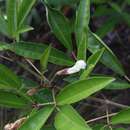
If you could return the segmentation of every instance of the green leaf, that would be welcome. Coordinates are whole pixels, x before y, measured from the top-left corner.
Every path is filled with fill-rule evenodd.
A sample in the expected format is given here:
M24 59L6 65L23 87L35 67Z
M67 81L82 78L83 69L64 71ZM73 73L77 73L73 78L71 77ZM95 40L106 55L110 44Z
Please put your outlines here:
M130 6L130 0L126 0L126 1Z
M34 100L38 103L44 103L53 102L53 99L51 90L48 89L48 88L44 88L40 90L34 95L33 96Z
M106 3L112 1L110 0L92 0L93 3L97 4L101 4Z
M97 35L101 38L102 38L114 29L115 25L119 23L119 20L114 16L111 17L100 27L99 28L96 32Z
M46 7L47 16L48 22L52 31L60 42L61 43L65 46L64 47L68 48L66 49L72 50L72 46L71 35L71 28L68 20L62 13L57 10L53 9L49 7Z
M40 63L42 71L46 71L45 70L47 67L48 61L50 54L51 50L51 46L50 46L46 49L45 50L43 54L40 59Z
M45 126L40 130L56 130L54 126L48 125L50 126Z
M94 78L90 78L86 80L81 80L68 85L65 87L63 89L57 96L56 99L58 105L61 105L74 103L86 98L91 95L98 91L99 91L109 84L113 81L114 81L114 78L108 77L92 77Z
M78 0L45 0L48 4L54 6L58 6L71 5L75 4L80 1Z
M106 88L106 89L115 90L121 90L130 88L130 84L124 81L121 80L117 80L109 84Z
M113 10L114 10L118 13L121 18L122 16L122 18L130 27L130 20L129 22L130 16L128 13L127 13L123 11L119 5L113 2L110 3L110 4Z
M15 34L16 36L15 32L16 34L17 26L17 0L7 0L7 17L8 31L11 36L14 37Z
M17 42L19 43L11 44L9 50L10 50L21 56L24 56L25 57L39 60L41 57L43 53L48 46L48 45L38 43L22 42ZM73 65L74 61L64 53L54 48L53 49L52 47L51 52L49 59L49 63L50 62L54 64L66 66L70 66Z
M12 88L17 89L21 87L21 81L18 77L17 75L16 75L9 69L5 66L1 64L0 65L0 88L5 88L3 89L8 88Z
M105 16L112 17L110 16L114 17L112 16L117 16L117 13L115 12L116 11L110 8L107 8L107 5L103 5L105 6L102 5L100 6L98 6L95 10L94 15L93 13L93 17L98 17Z
M0 51L3 51L9 49L9 45L5 43L1 42L0 43Z
M10 92L1 91L0 89L0 106L2 106L12 108L25 108L28 104L27 100L22 97L20 97L20 96Z
M23 24L24 23L26 18L34 4L35 4L36 0L22 0L22 1L19 7L18 14L18 27L20 28Z
M84 71L80 77L80 79L84 79L88 78L89 75L92 71L100 59L104 52L104 48L98 51L88 58L87 63L88 68L85 70Z
M90 18L90 0L80 0L80 4L77 11L76 17L75 30L77 43L77 47L81 44L84 36L85 31L88 30L88 26Z
M124 70L120 62L108 46L95 34L91 32L90 35L88 44L88 48L90 52L94 53L98 50L102 48L105 48L105 50L101 59L101 62L106 66L111 69L115 72L121 75L122 76L126 75L125 74Z
M0 33L4 34L4 35L8 36L8 35L7 22L4 18L0 12Z
M34 28L28 25L26 25L22 26L19 30L18 28L17 33L19 33L19 34L27 32L33 30Z
M57 130L91 130L91 128L87 125L85 121L76 111L72 106L68 105L60 107L58 113L55 118L55 123L54 123Z
M29 78L25 78L20 76L22 84L21 88L25 89L26 90L33 88L35 88L39 87L39 84L35 81Z
M123 110L116 115L111 118L111 124L115 125L118 124L130 124L130 108L126 110Z
M92 127L93 130L109 130L106 127L104 128L105 124L100 124L98 123L98 124L95 124ZM103 128L104 128L104 129Z
M87 49L87 40L86 33L81 34L83 35L79 45L78 47L78 51L77 58L78 60L82 60L86 61L86 57L87 53L86 55Z
M47 106L41 109L30 117L19 129L20 130L40 130L41 128L45 123L51 114L53 112L54 108L53 106Z

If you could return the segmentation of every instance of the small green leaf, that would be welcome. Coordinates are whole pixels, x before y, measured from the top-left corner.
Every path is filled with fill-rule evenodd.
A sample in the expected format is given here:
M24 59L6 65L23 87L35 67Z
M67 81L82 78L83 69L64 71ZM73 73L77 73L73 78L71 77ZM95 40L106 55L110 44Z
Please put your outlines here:
M130 109L126 109L128 110L123 110L116 115L112 117L111 122L111 124L115 125L118 124L130 124Z
M72 106L68 105L60 107L58 113L55 118L55 123L54 123L57 130L91 130L91 128L87 125L85 121L76 111Z
M103 54L104 50L104 48L98 51L88 58L87 62L87 66L88 66L86 70L84 70L84 71L80 77L80 79L84 79L88 78L89 75L92 71L100 59Z
M53 106L47 106L41 109L37 112L31 116L29 118L19 129L20 130L40 130L43 125L44 125L51 114L53 112L54 108Z
M10 50L21 56L28 57L26 58L38 59L38 61L41 57L43 53L48 46L44 44L37 43L23 42L17 42L19 43L11 44L9 50ZM54 48L52 48L51 51L49 58L49 62L50 62L54 64L66 66L70 66L73 65L74 61L64 53Z
M40 63L42 71L46 71L45 70L47 67L48 61L50 54L51 50L51 46L50 46L46 49L45 50L43 54L40 59Z
M22 26L19 30L18 28L17 33L19 33L19 34L27 32L33 30L34 28L28 25L26 25Z
M11 36L14 37L15 34L17 29L17 0L7 0L7 17L8 31Z
M27 106L28 105L28 101L22 97L20 97L20 96L10 92L1 91L0 89L0 106L2 106L12 108L23 108Z
M87 63L88 66L92 64L95 66L96 65L103 54L105 50L104 48L96 52L88 58Z
M77 47L79 47L79 46L82 42L84 35L85 31L89 29L88 28L90 17L90 0L80 0L80 4L77 11L76 17L75 30L77 43Z
M105 48L105 50L101 59L101 62L106 66L111 69L115 72L121 75L122 76L126 75L125 74L124 70L120 62L108 46L95 34L91 32L90 35L88 44L88 48L90 52L94 53L98 50L102 48Z
M10 88L17 89L21 87L21 82L20 78L16 75L9 69L5 66L1 64L0 65L0 88L4 88L4 89L6 88Z
M63 47L65 47L70 50L72 50L72 46L71 35L71 27L70 27L68 19L60 12L57 10L53 9L49 7L46 7L47 16L48 22L52 31L60 42L65 46Z
M23 24L24 23L26 18L34 4L35 4L36 0L22 0L22 1L19 6L18 15L18 24L19 30Z
M92 77L94 78L90 78L86 80L81 80L68 85L65 87L63 89L57 96L56 99L58 105L61 105L74 103L86 98L91 95L98 91L99 91L109 84L113 81L114 81L114 78L108 77Z

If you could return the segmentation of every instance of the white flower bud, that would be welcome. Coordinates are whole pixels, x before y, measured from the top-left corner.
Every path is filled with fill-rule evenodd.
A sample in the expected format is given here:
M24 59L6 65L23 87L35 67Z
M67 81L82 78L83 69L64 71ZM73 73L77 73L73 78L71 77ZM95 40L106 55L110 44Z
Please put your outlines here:
M87 65L86 64L84 60L79 60L74 64L75 65L69 68L66 68L57 72L56 74L58 75L62 75L73 74L78 72L82 69L85 69Z
M67 73L70 74L76 73L80 71L81 69L85 69L86 68L86 64L84 60L78 60L75 64L75 65L70 68L68 68Z

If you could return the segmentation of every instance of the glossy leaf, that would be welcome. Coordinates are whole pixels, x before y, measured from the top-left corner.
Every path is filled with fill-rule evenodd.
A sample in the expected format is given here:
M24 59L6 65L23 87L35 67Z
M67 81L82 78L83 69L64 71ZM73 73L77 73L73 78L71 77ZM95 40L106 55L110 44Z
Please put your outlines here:
M1 64L0 65L0 89L1 87L4 88L12 88L17 89L21 87L21 81L18 77L17 75L16 75L9 69L5 66Z
M84 79L88 78L89 75L92 71L100 59L103 54L104 50L105 49L102 49L98 51L88 58L87 63L87 69L85 70L84 71L80 77L80 79Z
M90 0L80 0L80 2L77 12L76 17L75 30L77 43L77 47L79 47L79 46L82 42L84 37L84 33L87 33L84 31L88 30L88 26L90 18ZM84 45L86 43L85 41ZM88 40L87 38L86 40Z
M34 4L35 4L36 0L22 0L22 1L19 6L18 15L18 25L20 30L20 26L22 26L25 21L26 18Z
M99 91L105 87L113 81L114 81L114 78L108 77L92 77L94 78L90 78L86 80L81 80L68 85L65 87L63 89L57 96L56 99L58 105L61 105L74 103L86 98L91 95L98 91Z
M37 112L31 116L29 118L19 129L20 130L28 130L26 129L31 130L40 130L41 128L45 123L53 111L54 107L52 106L47 106L41 109Z
M68 105L60 107L58 112L55 118L55 123L54 123L57 130L91 130L91 128L87 125L85 121L76 111L72 106Z
M48 61L50 54L51 50L51 46L50 46L46 49L45 50L43 53L43 54L40 59L40 63L42 71L46 71L45 70L47 67Z
M28 57L26 58L38 59L38 61L41 57L43 53L48 46L44 44L37 43L19 42L20 43L12 44L11 43L9 50L10 50L21 56ZM74 65L72 64L74 63L72 59L70 58L64 53L54 48L52 48L51 51L51 53L49 58L49 62L59 65L68 66Z
M69 24L69 22L67 18L65 18L65 16L57 10L53 9L49 7L48 8L46 7L47 16L48 22L52 31L60 42L61 43L65 46L63 47L65 47L70 50L72 50L72 46L71 35L71 28Z
M117 73L123 76L125 75L124 69L123 68L120 62L108 46L95 34L94 33L90 33L89 41L88 44L88 48L90 52L94 53L98 50L102 48L105 48L105 50L101 59L101 61L103 64Z
M7 21L8 27L8 31L11 36L14 36L16 32L17 28L17 0L7 0L7 17L8 23Z
M12 108L26 108L24 107L28 105L28 104L27 100L22 97L19 96L10 92L1 91L0 89L0 106L2 106Z
M111 118L111 124L115 125L118 124L130 124L130 109L126 109L128 110L124 110L120 112L116 115Z

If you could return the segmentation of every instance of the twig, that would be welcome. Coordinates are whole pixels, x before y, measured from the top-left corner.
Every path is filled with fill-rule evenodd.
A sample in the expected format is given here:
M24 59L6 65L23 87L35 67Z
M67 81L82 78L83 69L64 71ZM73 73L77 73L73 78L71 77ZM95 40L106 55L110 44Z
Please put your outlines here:
M109 114L108 110L108 106L106 104L106 112L107 120L107 124L110 129L111 130L112 130L112 128L110 124Z
M130 82L130 81L129 77L125 75L126 76L124 76L127 81Z
M37 104L38 107L41 107L49 105L54 105L56 103L54 102L47 102L49 103Z
M121 108L130 108L130 106L125 105L114 102L106 99L106 100L101 99L92 97L89 99L100 103L104 103L115 106Z
M13 62L13 60L9 58L2 55L0 55L0 57L11 62Z
M34 69L41 77L42 80L43 78L43 80L48 82L49 84L49 81L37 68L30 60L26 59L25 59Z
M55 104L56 107L56 105L55 93L54 89L52 89L52 90L52 94L53 100Z
M42 74L31 61L27 59L25 59L34 69L39 75L43 75Z
M114 116L118 113L114 113L110 114L99 117L86 121L86 123L89 123L97 121L105 118Z

